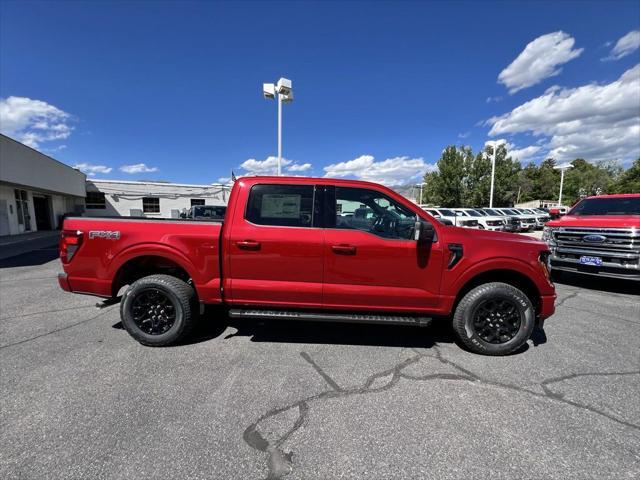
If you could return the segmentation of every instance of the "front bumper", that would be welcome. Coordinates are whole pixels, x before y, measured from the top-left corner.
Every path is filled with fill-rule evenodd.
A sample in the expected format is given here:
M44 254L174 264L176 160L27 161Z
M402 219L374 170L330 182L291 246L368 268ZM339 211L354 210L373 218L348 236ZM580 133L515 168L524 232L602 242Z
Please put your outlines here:
M596 266L579 264L579 258L574 258L560 257L555 251L550 258L550 267L552 271L564 271L587 275L636 281L640 281L640 269L638 265L631 265L623 266L618 263L603 261L602 266ZM603 255L600 252L599 256Z
M540 305L538 317L538 321L542 321L554 314L555 310L555 301L557 296L555 293L551 295L544 295L540 297Z

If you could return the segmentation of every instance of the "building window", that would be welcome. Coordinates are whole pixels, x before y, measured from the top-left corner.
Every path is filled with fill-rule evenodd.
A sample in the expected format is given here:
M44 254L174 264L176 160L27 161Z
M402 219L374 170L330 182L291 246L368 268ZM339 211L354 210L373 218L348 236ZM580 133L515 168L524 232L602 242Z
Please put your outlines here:
M160 199L155 197L143 197L142 201L143 203L143 213L160 213Z
M85 204L87 209L106 209L106 205L105 194L102 192L92 191L88 191L86 194Z
M27 192L24 190L15 189L16 211L17 209L18 222L21 226L25 224L25 217L29 216L27 197Z
M205 199L193 199L193 198L189 201L191 202L191 206L201 206L205 205Z

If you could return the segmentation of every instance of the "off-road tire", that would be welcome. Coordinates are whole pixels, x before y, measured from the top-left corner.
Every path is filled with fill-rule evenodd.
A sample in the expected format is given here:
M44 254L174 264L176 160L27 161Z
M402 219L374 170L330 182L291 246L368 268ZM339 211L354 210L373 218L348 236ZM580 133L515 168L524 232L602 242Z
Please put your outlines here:
M130 335L143 345L158 347L176 344L188 336L196 322L197 310L196 294L193 288L184 281L169 275L157 274L144 277L136 281L127 289L122 298L120 308L122 324ZM134 321L132 310L133 303L137 295L149 289L157 289L167 296L175 308L175 319L173 324L166 332L159 334L150 334L143 331Z
M458 304L453 317L452 324L454 332L462 344L471 351L479 354L495 356L507 355L523 346L532 334L535 324L535 310L529 298L520 290L511 285L499 282L493 282L481 285L469 291ZM503 343L490 343L482 339L474 327L474 316L477 308L484 302L493 298L505 299L513 303L520 316L519 329L513 338Z

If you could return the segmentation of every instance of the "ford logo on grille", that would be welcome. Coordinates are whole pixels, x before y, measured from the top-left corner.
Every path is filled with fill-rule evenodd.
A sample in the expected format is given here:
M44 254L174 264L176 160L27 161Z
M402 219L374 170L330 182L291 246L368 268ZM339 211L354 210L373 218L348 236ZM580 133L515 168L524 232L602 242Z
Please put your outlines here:
M602 235L598 235L590 234L591 235L586 235L582 238L584 242L593 243L604 243L606 240L608 238Z

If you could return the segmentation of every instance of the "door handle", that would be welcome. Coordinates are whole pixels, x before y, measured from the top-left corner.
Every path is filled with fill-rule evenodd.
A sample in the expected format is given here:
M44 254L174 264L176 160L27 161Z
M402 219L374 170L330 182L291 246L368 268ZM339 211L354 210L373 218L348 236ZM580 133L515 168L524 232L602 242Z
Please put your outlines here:
M334 245L331 247L334 253L341 255L355 255L356 253L356 247L352 245L348 245L343 244L339 245Z
M261 246L260 242L249 240L245 240L243 241L239 241L235 244L237 245L239 249L248 250L260 250Z

